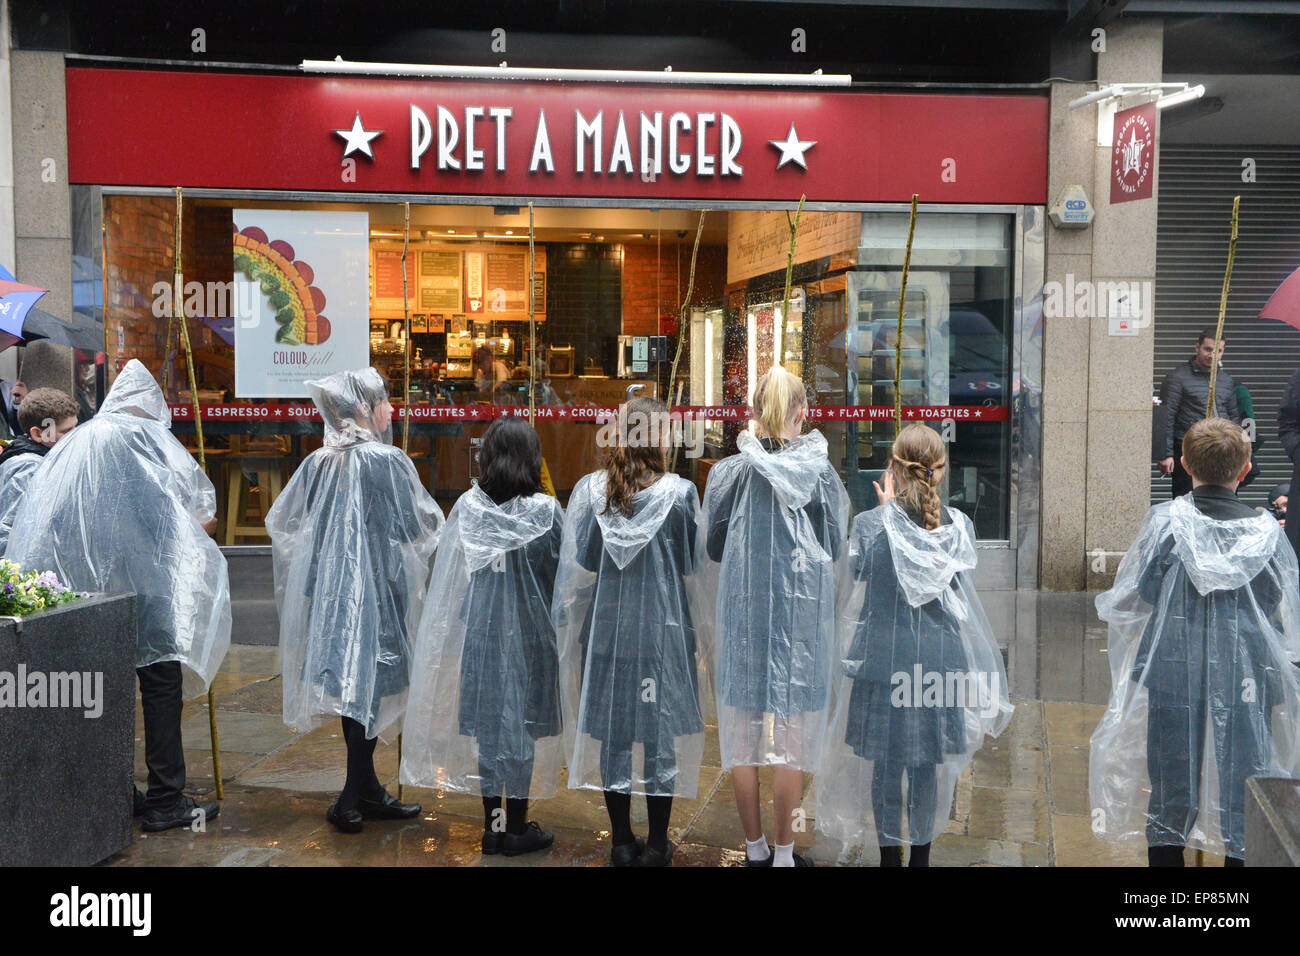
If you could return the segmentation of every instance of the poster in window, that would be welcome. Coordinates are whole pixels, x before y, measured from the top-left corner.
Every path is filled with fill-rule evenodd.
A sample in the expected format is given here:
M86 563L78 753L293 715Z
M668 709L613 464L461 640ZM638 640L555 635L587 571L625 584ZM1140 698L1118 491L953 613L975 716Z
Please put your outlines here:
M420 313L411 315L411 331L413 334L418 333L424 333L428 331L427 315Z
M465 261L465 306L468 313L482 314L484 308L484 294L483 253L479 252L467 252L464 257Z
M445 316L441 314L428 315L427 327L427 331L431 333L443 333L445 330Z
M309 398L305 382L357 365L357 355L368 355L370 327L369 316L370 259L368 214L288 210L236 209L233 213L235 234L233 243L235 390L237 398Z

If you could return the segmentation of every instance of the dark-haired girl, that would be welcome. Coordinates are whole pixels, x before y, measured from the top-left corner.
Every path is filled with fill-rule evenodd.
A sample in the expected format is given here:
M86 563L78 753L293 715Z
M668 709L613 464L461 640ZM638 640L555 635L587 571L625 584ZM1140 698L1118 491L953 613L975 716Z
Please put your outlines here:
M543 849L553 844L553 836L526 818L529 798L553 796L562 761L558 655L550 613L564 520L560 504L542 491L541 450L536 431L522 418L500 418L487 429L479 456L481 478L454 505L445 529L416 646L401 772L403 782L445 790L481 794L484 812L483 853L512 856Z
M667 411L660 402L638 397L621 408L617 428L609 428L607 467L580 480L571 496L556 590L555 617L561 636L561 661L571 788L603 789L612 830L611 862L616 866L667 866L672 859L668 828L673 796L695 796L704 741L704 724L698 697L697 640L688 605L686 583L693 570L698 498L694 485L666 471L664 453L669 433ZM649 824L648 840L634 836L629 818L632 795L646 796Z

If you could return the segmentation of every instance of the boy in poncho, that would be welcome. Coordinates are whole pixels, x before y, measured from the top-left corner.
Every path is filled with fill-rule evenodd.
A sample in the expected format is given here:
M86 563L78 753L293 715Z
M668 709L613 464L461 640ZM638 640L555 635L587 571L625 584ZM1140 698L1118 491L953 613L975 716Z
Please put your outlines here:
M50 388L40 388L32 391L25 398L18 412L21 432L0 455L0 554L4 553L12 526L13 519L30 479L51 448L77 425L78 407L75 401L62 391Z
M1225 865L1243 865L1245 783L1250 775L1295 776L1300 769L1300 681L1291 662L1300 657L1300 603L1296 594L1297 561L1276 520L1243 504L1234 492L1250 468L1250 444L1242 428L1226 419L1206 419L1191 426L1183 442L1182 464L1194 481L1192 493L1152 508L1117 573L1114 587L1097 598L1098 615L1108 623L1113 689L1109 708L1092 738L1090 773L1093 830L1102 839L1146 838L1151 866L1183 866L1183 848L1189 845L1225 855Z

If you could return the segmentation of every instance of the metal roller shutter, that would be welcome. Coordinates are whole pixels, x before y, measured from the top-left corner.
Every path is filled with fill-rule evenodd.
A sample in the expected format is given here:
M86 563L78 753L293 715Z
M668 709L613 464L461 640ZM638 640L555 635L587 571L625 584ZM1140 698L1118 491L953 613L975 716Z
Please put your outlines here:
M1262 473L1241 495L1248 504L1262 505L1273 485L1290 479L1291 465L1277 438L1276 413L1285 385L1300 363L1300 332L1282 322L1258 319L1258 313L1274 290L1300 263L1300 153L1294 147L1162 145L1159 159L1154 393L1168 370L1191 357L1198 331L1215 323L1226 261L1233 195L1241 195L1239 236L1225 321L1226 348L1223 367L1248 388L1253 401L1259 441L1256 458ZM1153 468L1152 502L1168 500L1170 483ZM1255 159L1257 182L1242 183L1242 160Z

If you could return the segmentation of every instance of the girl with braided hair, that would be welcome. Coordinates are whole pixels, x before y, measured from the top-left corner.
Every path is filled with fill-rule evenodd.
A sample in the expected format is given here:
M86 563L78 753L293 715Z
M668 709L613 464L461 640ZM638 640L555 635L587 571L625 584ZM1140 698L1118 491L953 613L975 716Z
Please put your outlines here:
M817 828L849 848L876 844L882 866L902 866L904 844L912 846L909 866L929 866L930 843L945 828L958 778L987 735L998 736L1012 716L1002 658L974 588L975 551L973 525L964 513L944 507L939 497L948 455L938 432L916 423L901 430L891 449L890 465L877 491L883 504L854 518L846 569L838 592L837 617L840 674L833 683L832 713L818 786Z

